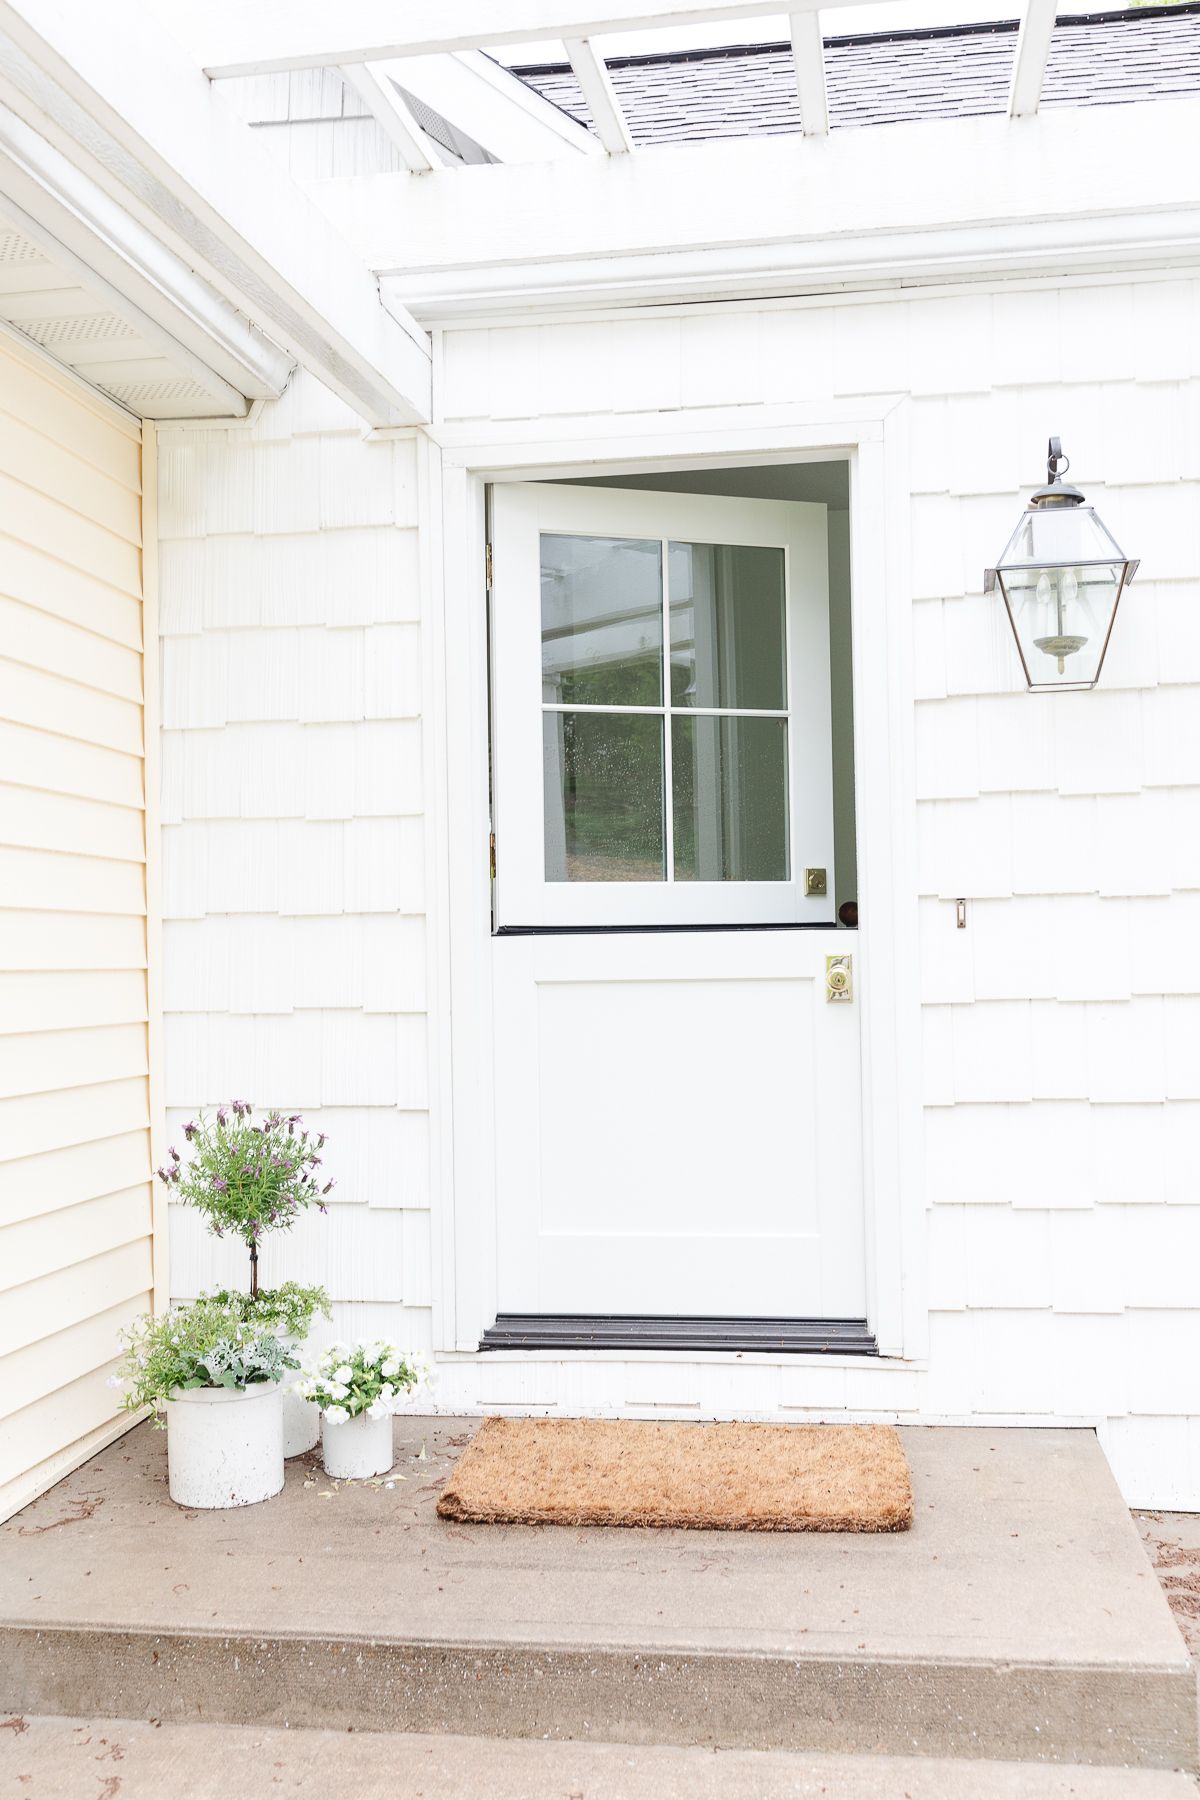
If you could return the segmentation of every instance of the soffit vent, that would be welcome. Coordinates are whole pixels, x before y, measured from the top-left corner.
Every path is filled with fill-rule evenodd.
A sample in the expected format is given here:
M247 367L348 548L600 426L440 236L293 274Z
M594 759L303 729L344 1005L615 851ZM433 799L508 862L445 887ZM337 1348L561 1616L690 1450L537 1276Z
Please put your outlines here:
M16 232L8 231L0 231L0 265L40 263L46 260L36 246Z
M22 322L19 328L27 335L43 346L49 348L68 345L78 347L96 342L138 341L138 332L124 320L112 313L101 313L50 319L29 319Z

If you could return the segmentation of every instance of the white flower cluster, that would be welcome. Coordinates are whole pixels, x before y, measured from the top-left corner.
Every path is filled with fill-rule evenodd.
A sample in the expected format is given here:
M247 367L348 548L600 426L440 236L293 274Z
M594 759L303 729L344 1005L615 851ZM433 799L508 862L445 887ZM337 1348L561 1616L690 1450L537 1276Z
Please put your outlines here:
M395 1410L395 1403L423 1377L413 1356L405 1357L395 1345L385 1340L359 1340L352 1345L342 1342L334 1343L319 1355L310 1373L297 1383L297 1393L317 1403L326 1419L335 1424L365 1414L373 1419L388 1416Z

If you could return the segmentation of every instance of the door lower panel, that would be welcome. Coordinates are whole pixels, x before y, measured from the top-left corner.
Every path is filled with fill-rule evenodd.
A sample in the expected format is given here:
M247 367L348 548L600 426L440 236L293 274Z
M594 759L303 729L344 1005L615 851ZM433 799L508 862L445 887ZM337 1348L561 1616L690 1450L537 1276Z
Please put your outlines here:
M877 1356L879 1349L865 1319L854 1320L562 1314L502 1314L482 1335L479 1350L631 1350L740 1351Z

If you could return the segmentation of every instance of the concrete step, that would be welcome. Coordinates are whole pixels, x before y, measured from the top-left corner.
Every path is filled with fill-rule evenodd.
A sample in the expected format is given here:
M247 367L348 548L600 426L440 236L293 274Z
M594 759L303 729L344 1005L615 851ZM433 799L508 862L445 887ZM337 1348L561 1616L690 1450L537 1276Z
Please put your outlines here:
M816 1800L1071 1800L1196 1800L1195 1784L1182 1773L903 1757L877 1757L501 1740L493 1738L360 1733L203 1725L154 1725L143 1721L30 1718L0 1722L0 1791L33 1800L165 1800L278 1800L281 1795L387 1800L402 1796L432 1800Z
M1196 1681L1182 1641L1092 1432L905 1429L918 1506L912 1532L882 1537L476 1527L438 1522L434 1501L474 1422L398 1418L396 1471L388 1483L334 1484L312 1462L292 1464L281 1497L243 1512L185 1513L167 1499L163 1436L141 1427L0 1529L0 1708L6 1712L465 1735L837 1754L955 1757L1195 1770Z

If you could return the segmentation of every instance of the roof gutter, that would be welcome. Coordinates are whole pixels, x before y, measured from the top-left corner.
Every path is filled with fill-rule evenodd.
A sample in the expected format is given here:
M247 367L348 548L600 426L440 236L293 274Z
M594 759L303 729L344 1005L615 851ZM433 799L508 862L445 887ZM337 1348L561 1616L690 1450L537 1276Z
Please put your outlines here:
M72 269L82 284L134 324L141 334L180 364L229 411L241 414L246 398L270 398L281 394L294 368L293 360L109 195L7 107L0 105L0 182L3 210L52 258Z

